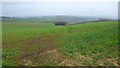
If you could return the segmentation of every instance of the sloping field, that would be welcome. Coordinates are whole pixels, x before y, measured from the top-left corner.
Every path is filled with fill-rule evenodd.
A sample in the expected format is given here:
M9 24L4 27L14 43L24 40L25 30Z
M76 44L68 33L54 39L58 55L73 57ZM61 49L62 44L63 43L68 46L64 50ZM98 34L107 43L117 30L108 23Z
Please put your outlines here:
M46 66L44 65L51 66L73 66L77 65L81 66L85 65L102 65L100 66L107 65L118 66L117 62L118 58L118 32L117 28L118 26L118 22L116 21L110 21L106 22L93 22L81 24L65 26L56 26L52 23L15 23L17 22L11 23L7 22L3 23L3 48L3 65L14 66L22 65L23 66Z
M85 22L92 21L96 21L100 19L98 18L93 18L95 17L91 18L93 17L87 17L73 16L63 16L65 15L61 16L57 15L59 16L49 16L35 17L28 17L30 18L26 17L22 18L23 17L19 18L21 17L2 17L2 22L20 22L18 23L22 22L26 22L27 23L32 22L37 23L41 22L42 23L47 23L45 22L49 23L53 23L59 21L64 21L69 23L67 24L72 24ZM1 17L0 16L0 18L1 18Z

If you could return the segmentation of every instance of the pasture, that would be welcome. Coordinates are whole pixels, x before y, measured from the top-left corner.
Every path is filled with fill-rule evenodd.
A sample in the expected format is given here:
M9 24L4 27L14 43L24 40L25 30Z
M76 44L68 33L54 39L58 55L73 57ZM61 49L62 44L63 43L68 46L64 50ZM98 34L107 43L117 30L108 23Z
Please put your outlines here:
M103 65L114 66L118 66L118 61L117 63L118 57L118 22L116 21L107 21L105 22L92 22L80 24L64 26L56 26L52 23L35 23L31 22L27 23L19 22L3 22L2 27L3 25L2 32L3 36L2 37L2 42L3 52L2 58L3 56L3 62L2 64L6 66L77 66L85 66L90 65L88 66L94 65L105 66Z

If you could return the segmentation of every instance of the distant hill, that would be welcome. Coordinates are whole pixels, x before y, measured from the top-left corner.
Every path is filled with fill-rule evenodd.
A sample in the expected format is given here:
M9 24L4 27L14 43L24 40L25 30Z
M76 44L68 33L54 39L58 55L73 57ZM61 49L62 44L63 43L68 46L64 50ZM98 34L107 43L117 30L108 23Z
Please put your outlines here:
M41 17L26 17L22 18L18 17L2 17L2 21L5 22L44 22L42 23L46 22L50 22L51 24L51 22L62 21L70 23L68 24L80 23L92 21L97 21L100 19L98 18L86 17L72 16L43 16Z

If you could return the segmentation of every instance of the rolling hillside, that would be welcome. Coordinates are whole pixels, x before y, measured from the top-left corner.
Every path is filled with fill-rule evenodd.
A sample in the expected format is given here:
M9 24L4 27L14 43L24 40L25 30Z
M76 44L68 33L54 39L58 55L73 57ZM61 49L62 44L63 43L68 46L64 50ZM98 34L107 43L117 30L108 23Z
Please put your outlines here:
M6 22L50 22L63 21L68 22L68 24L72 24L86 22L93 21L97 21L99 18L83 17L75 16L44 16L42 17L26 17L22 18L18 17L17 18L13 17L3 17L3 20L1 21Z
M108 21L106 22L94 22L81 24L65 26L56 26L52 23L37 23L31 22L27 23L13 22L7 22L3 23L3 33L2 37L3 45L2 58L3 56L3 65L8 66L53 66L91 66L95 65L102 66L118 66L118 30L117 32L118 26L118 22L116 21Z

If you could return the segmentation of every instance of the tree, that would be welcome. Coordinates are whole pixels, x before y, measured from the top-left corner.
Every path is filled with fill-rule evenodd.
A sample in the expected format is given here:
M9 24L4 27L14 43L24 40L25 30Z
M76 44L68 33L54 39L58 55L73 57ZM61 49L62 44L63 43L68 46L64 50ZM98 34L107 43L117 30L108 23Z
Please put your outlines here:
M63 25L63 26L67 25L67 22L55 22L55 25Z

